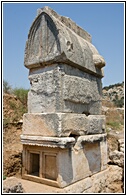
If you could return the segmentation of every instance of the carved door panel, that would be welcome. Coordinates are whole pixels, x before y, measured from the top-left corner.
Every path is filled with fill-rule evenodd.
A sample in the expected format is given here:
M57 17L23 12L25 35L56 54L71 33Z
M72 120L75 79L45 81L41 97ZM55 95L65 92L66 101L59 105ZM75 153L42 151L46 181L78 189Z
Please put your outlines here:
M45 154L45 166L44 168L45 172L44 170L45 174L45 178L53 180L56 180L57 176L57 171L56 160L56 156L55 155Z
M40 163L39 165L40 159L40 155L35 153L30 153L30 174L35 176L39 176L39 167Z

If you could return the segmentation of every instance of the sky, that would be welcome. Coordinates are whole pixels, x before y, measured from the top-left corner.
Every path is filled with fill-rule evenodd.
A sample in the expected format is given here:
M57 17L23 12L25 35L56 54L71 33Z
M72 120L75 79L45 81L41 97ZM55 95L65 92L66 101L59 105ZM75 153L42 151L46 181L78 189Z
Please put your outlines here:
M45 6L49 6L59 14L70 18L86 31L92 36L92 44L96 47L99 52L99 54L103 56L106 62L106 66L104 68L104 77L102 80L103 87L106 86L124 81L124 17L124 3L120 2L115 3L111 2L106 3L102 2L96 3L91 2L87 3L72 2L70 3L63 3L59 2L55 3L44 3L44 1L41 3L34 2L30 3L3 3L3 25L2 29L3 37L3 79L7 81L13 88L20 87L28 89L30 88L30 86L28 78L29 70L24 67L24 52L29 30L37 14L37 9Z

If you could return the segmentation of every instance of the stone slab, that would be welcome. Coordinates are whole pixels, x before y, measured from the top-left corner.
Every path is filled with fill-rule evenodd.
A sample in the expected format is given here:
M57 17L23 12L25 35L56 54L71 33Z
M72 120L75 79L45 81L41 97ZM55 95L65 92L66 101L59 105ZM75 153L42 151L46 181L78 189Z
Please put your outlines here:
M22 134L25 135L43 136L48 137L54 137L58 136L59 137L70 136L71 134L76 135L83 135L96 134L105 133L105 116L103 115L91 115L87 116L84 114L73 114L55 113L35 113L37 114L26 113L23 117L23 125Z

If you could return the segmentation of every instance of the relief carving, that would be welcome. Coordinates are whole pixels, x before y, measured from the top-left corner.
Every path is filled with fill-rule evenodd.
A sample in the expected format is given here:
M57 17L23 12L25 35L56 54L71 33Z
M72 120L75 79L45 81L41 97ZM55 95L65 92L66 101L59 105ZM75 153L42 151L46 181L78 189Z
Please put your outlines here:
M55 25L52 20L46 13L42 13L37 19L32 26L30 31L28 41L26 45L26 49L25 64L27 64L28 62L33 63L33 65L35 60L39 62L39 61L46 60L46 57L50 58L50 55L52 58L53 54L59 54L60 50L60 44L58 38L58 31L55 26Z

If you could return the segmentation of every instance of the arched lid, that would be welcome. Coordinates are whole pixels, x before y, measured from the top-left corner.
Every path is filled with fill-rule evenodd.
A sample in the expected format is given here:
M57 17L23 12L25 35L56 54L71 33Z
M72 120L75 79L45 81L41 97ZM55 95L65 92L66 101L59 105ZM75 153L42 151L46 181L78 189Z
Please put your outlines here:
M38 14L33 23L31 27L28 35L28 39L26 43L25 54L25 59L24 63L26 67L30 69L36 67L38 67L55 63L65 63L83 70L92 74L96 74L100 77L104 77L101 68L106 65L103 57L101 57L95 47L91 43L91 37L88 33L78 26L71 19L59 15L50 8L45 6L43 9L38 9Z

